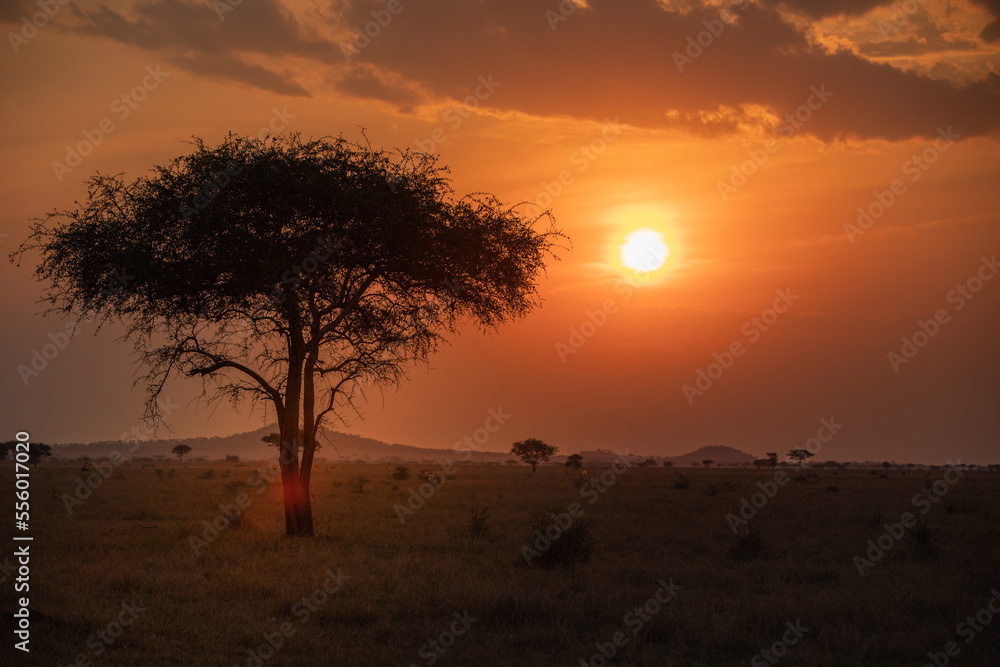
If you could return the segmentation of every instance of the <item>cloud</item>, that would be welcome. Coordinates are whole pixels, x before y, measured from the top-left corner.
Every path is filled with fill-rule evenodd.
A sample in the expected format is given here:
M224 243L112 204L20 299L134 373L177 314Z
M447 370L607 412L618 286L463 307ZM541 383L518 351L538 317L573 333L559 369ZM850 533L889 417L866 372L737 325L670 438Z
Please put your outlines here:
M656 0L596 0L556 20L531 0L442 0L433 4L408 4L357 58L399 76L439 96L462 99L481 75L491 74L504 84L486 103L496 108L546 116L568 116L598 120L619 117L623 123L654 128L677 126L678 120L722 110L728 114L762 107L782 119L807 102L813 88L823 86L834 94L800 129L825 141L852 138L904 139L936 136L938 128L951 126L965 137L990 133L1000 127L1000 76L994 74L964 87L876 62L846 51L831 53L809 42L806 36L774 10L751 5L735 13L735 21L727 26L719 20L719 7L680 12L667 10ZM371 4L349 1L344 7L346 25L363 24Z
M348 94L356 97L380 100L394 105L403 113L412 113L415 107L422 99L420 93L401 81L387 81L372 69L358 67L347 73L336 85L337 89Z
M876 7L892 4L894 0L767 0L766 5L770 7L783 7L801 12L814 19L819 19L834 16L857 16L862 15Z
M110 39L120 43L166 54L170 62L193 73L240 82L265 90L288 95L308 95L307 91L290 78L258 63L248 62L248 56L262 56L270 58L295 57L331 62L342 57L335 46L324 40L307 35L292 13L276 0L256 0L241 3L224 12L217 11L212 3L187 0L143 0L134 4L128 14L103 5L93 9L74 7L76 22L70 28L73 32Z
M980 34L981 39L987 42L993 43L1000 42L1000 0L972 0L976 3L988 9L995 19L985 26Z

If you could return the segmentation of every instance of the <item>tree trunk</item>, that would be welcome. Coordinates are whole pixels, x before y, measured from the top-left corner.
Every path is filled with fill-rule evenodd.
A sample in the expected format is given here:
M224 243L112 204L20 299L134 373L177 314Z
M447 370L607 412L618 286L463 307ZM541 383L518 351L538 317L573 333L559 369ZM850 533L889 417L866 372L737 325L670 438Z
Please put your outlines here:
M304 370L302 403L303 425L303 447L300 474L301 487L304 498L306 518L308 525L309 535L313 534L313 520L311 508L311 474L316 446L317 426L315 422L315 405L314 374L317 353L313 351L307 356Z
M282 480L287 536L311 536L313 532L310 498L303 488L299 464L300 427L299 423L302 388L303 343L300 331L297 330L297 318L293 316L290 319L289 356L285 400L279 419L280 440L279 459Z

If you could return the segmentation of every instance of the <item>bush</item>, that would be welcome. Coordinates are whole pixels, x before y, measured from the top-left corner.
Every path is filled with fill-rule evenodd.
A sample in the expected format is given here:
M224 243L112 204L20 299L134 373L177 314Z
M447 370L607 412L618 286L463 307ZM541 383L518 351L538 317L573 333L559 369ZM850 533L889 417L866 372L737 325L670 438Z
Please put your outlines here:
M214 469L209 469L201 473L195 477L202 479L211 479L215 477L215 473Z
M395 480L403 480L411 478L411 474L408 467L400 465L395 467L395 468L391 474L391 478Z
M728 554L730 559L740 561L748 561L760 558L763 554L763 542L760 529L754 526L752 521L748 521L746 525L741 527L736 535L736 540L734 545Z
M578 563L586 562L591 557L593 542L588 521L584 518L576 518L571 525L561 531L555 540L549 540L548 548L540 551L533 561L532 565L536 564L543 569L549 569L562 566L572 566ZM546 531L551 529L553 525L559 526L559 514L555 513L539 514L535 519L533 526L534 530L528 540L528 544L534 545L539 532L547 538Z
M351 482L350 490L352 493L363 494L365 487L370 481L369 479L363 476L358 476L353 478Z
M483 539L491 540L495 539L492 530L489 525L489 508L482 508L480 509L474 509L472 515L469 519L463 533L467 537L472 540Z

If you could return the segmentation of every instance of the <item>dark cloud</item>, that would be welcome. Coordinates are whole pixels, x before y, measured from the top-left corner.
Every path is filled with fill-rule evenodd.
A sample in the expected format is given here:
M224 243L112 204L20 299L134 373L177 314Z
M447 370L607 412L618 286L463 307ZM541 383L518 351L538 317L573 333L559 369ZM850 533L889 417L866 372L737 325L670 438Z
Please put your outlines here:
M356 97L380 100L395 105L402 113L412 113L415 107L421 100L419 93L409 86L401 82L389 82L368 68L358 67L347 73L336 85L337 89L348 94Z
M240 60L220 56L207 58L203 57L175 56L168 58L168 62L190 72L212 78L241 82L260 89L291 96L310 96L309 92L285 75L281 75L258 65L246 63Z
M994 20L985 26L980 34L981 39L990 43L1000 42L1000 0L973 0L975 3L987 8L993 16Z
M807 102L813 88L823 86L834 95L798 130L825 140L855 137L895 140L936 136L939 127L953 126L963 137L993 132L1000 124L1000 98L997 75L963 88L843 52L832 54L812 45L776 11L751 5L737 13L737 21L730 25L720 23L717 9L666 12L656 0L590 0L590 7L557 17L530 0L441 0L436 3L409 3L356 58L401 76L438 96L462 99L474 89L480 76L492 74L501 84L485 105L546 116L572 116L598 120L619 117L622 122L646 127L670 127L674 118L715 111L764 107L783 117ZM372 4L355 2L345 8L345 25L362 25L370 16ZM692 58L677 65L677 55L686 53Z
M765 0L765 5L769 7L783 7L801 12L811 18L818 19L841 15L852 16L862 15L876 7L893 4L894 0Z
M299 84L282 74L246 60L247 55L274 56L294 56L323 61L332 61L342 56L337 48L328 42L307 36L292 14L276 0L254 0L226 6L231 10L219 12L212 3L189 0L145 0L135 4L127 15L106 6L90 9L73 7L77 20L71 28L74 32L111 39L120 43L165 53L173 64L194 73L241 82L261 89L288 95L308 95Z

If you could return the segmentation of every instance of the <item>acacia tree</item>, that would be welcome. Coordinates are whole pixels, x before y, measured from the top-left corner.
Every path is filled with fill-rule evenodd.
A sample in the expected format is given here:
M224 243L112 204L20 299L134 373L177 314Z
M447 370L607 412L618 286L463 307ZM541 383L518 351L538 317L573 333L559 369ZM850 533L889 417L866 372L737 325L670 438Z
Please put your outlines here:
M522 461L531 465L533 474L536 470L536 467L539 462L544 462L549 461L551 456L557 452L559 448L551 446L536 438L529 438L525 440L516 442L512 446L511 453L519 456Z
M216 148L194 138L194 151L128 184L122 175L92 177L86 201L73 210L52 213L36 222L31 236L14 255L37 249L42 256L34 275L49 286L45 299L53 312L123 323L145 371L147 418L159 423L157 398L171 376L200 377L205 398L274 408L279 427L279 452L287 535L313 534L310 482L318 429L325 419L343 419L366 388L399 383L409 362L422 361L466 320L488 330L526 314L539 303L535 284L559 234L547 212L531 220L487 193L454 198L446 173L433 155L383 151L337 139L302 140L297 134L260 140L230 135ZM543 231L534 229L543 216L549 223Z
M192 450L190 446L183 444L178 444L171 450L174 455L178 457L181 462L183 461L183 457L190 453Z
M579 453L575 454L569 455L565 464L568 469L576 470L580 470L582 467L583 457Z
M793 449L788 452L788 457L798 461L798 465L801 472L803 465L805 460L812 457L813 453L806 449Z

